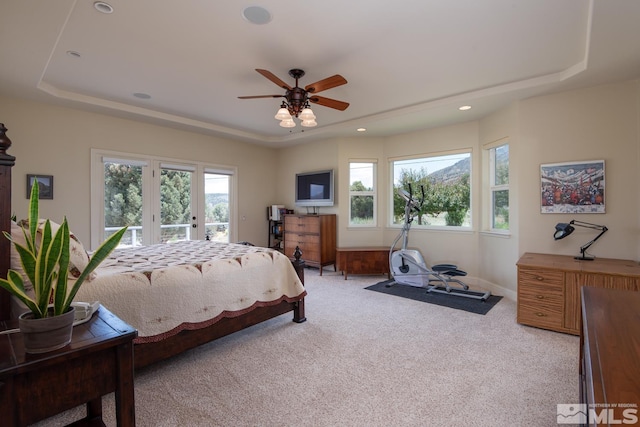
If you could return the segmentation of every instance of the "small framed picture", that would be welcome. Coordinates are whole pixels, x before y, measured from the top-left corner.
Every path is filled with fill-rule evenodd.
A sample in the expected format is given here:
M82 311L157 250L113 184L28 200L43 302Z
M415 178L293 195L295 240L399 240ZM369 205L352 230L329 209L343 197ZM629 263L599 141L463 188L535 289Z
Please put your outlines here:
M32 187L36 179L39 185L39 199L53 199L53 175L27 174L27 188L26 197L29 198L31 194Z

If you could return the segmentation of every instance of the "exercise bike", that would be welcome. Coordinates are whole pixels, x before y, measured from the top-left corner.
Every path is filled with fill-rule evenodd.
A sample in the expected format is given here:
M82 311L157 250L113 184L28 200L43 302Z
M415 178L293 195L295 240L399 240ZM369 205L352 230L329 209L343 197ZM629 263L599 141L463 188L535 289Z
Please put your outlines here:
M492 293L488 291L484 292L471 291L467 285L457 278L468 275L465 271L459 270L455 264L439 264L428 268L421 254L418 250L407 249L409 231L416 214L420 213L425 198L423 185L421 187L422 197L419 201L413 198L411 186L409 183L409 192L399 187L398 192L405 200L404 224L400 233L391 246L389 254L389 261L391 273L394 279L387 287L397 284L425 288L428 293L441 293L486 301ZM396 246L401 239L402 245L401 249L395 250Z

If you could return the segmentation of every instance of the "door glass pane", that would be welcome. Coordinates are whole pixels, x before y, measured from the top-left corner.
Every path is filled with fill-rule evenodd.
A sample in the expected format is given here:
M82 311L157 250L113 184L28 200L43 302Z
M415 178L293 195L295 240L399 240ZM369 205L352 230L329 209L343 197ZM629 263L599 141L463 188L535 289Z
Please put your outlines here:
M104 202L105 210L104 222L105 226L105 239L124 226L128 226L128 230L120 242L120 246L137 246L142 244L142 166L111 162L104 162L104 192L105 198Z
M230 212L229 199L230 175L211 173L204 173L205 187L205 234L207 239L220 242L229 242L229 224Z
M161 216L161 243L189 240L191 239L192 220L191 197L191 183L193 172L167 169L162 168L161 171L160 190Z

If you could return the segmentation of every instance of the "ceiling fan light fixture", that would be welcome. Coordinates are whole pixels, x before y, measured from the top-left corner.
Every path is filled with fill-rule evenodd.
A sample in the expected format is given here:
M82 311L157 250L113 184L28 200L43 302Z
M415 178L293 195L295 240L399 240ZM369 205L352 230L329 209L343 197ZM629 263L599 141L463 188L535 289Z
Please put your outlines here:
M239 96L238 99L265 98L285 98L281 105L274 118L281 121L279 126L287 128L291 128L297 126L292 117L295 117L301 120L301 125L305 127L312 127L317 126L316 117L310 107L310 103L313 103L338 110L343 111L349 106L349 103L316 95L319 92L333 88L347 83L346 79L338 74L321 80L306 86L302 88L298 86L299 79L305 75L304 70L298 69L293 69L289 70L289 75L295 79L295 86L293 87L286 83L269 71L264 69L256 69L257 72L286 91L285 95L267 95Z
M292 118L289 112L285 107L281 107L278 111L276 115L274 116L276 120L285 120L289 119L292 120Z
M286 128L292 128L296 126L296 125L293 119L290 117L289 119L285 119L280 122L280 126Z
M304 122L305 121L313 121L317 118L316 117L313 112L309 107L305 107L299 115L298 117Z

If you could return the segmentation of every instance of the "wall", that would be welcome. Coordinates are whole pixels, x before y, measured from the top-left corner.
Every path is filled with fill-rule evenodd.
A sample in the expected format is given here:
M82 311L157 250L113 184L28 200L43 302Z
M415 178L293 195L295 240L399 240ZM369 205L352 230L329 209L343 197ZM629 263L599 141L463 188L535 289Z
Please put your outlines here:
M340 186L341 190L339 199L340 215L343 219L339 221L338 234L338 246L379 246L384 244L384 232L386 221L387 196L388 182L387 162L384 161L384 138L355 137L340 141L339 154ZM375 184L377 191L377 225L365 228L349 226L349 206L350 200L348 190L350 186L350 161L372 161L377 163L377 180Z
M90 242L90 149L95 148L168 157L189 161L202 161L238 167L239 189L238 218L246 218L239 223L237 240L246 240L265 246L267 242L267 227L265 207L274 202L276 189L270 184L275 178L276 151L272 149L120 118L23 100L0 97L0 120L8 129L7 135L14 142L8 152L17 158L13 172L12 195L13 210L19 218L26 217L28 201L26 197L26 174L46 174L54 176L54 200L41 200L41 216L60 222L66 214L72 229L83 242Z
M588 250L595 256L611 258L638 259L639 176L638 81L633 81L594 87L534 98L521 102L519 106L519 127L517 172L519 181L517 187L520 228L518 253L535 252L579 255L579 247L595 237L597 231L577 227L572 235L562 240L554 241L555 224L575 219L608 226L609 231ZM541 164L585 160L605 160L606 214L540 214L540 169Z
M482 226L478 238L478 275L486 285L491 284L499 284L503 292L508 293L510 297L515 298L517 287L517 272L515 266L518 259L519 219L518 203L520 194L518 190L520 164L523 160L519 157L518 134L518 105L513 105L487 117L480 121L479 132L480 145L482 150L495 143L509 143L510 180L509 220L510 229L508 234L501 234L488 232L491 222L491 203L487 200L481 199L482 209L478 212ZM489 173L487 156L483 156L482 173L484 195L488 190Z
M340 141L335 139L322 141L278 149L277 176L276 181L277 197L272 204L284 204L286 208L292 209L297 213L303 214L307 213L307 208L295 206L295 173L334 169L334 199L336 203L334 207L320 207L320 214L338 213L338 201L341 196L343 186L341 182L341 172L338 167L338 157ZM337 220L340 221L340 215Z

